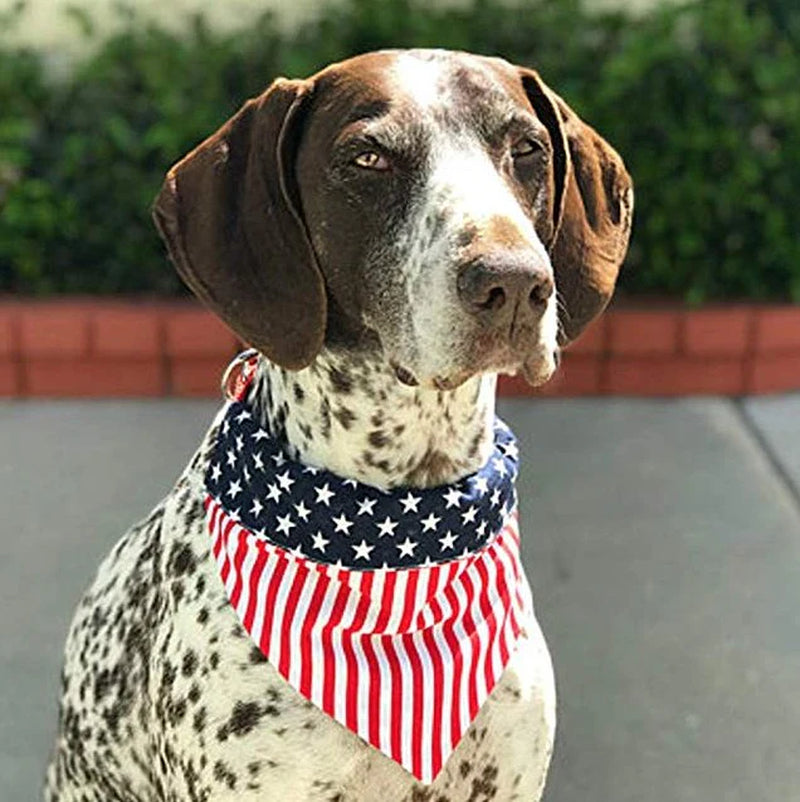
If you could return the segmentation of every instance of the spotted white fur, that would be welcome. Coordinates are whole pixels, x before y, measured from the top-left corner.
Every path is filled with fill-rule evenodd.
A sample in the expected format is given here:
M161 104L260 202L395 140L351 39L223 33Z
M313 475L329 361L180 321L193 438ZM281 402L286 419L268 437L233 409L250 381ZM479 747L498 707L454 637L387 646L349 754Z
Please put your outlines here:
M68 639L64 669L61 725L44 797L50 802L120 799L129 802L255 802L259 800L362 802L383 798L404 802L429 801L540 799L553 744L555 721L555 691L549 655L536 620L530 617L503 676L433 785L423 786L397 764L360 740L294 692L262 657L239 625L218 575L203 514L204 478L220 416L168 498L143 522L126 535L107 558L79 608ZM282 429L297 453L346 474L392 485L391 477L356 466L363 446L413 460L431 437L453 458L452 472L468 473L485 458L468 443L483 442L493 406L493 380L476 380L449 394L405 388L378 364L347 365L342 357L325 351L308 371L291 374L265 362L261 365L255 391L272 431ZM347 404L353 425L323 433L324 421L312 411L326 404L330 411ZM402 424L405 432L378 449L368 441L378 411L387 432ZM311 447L303 446L303 422L314 428ZM298 405L296 385L303 389L303 401ZM347 369L349 382L335 372Z
M283 429L293 458L384 489L405 484L430 485L452 481L481 467L492 451L496 377L493 373L474 377L453 391L437 391L406 386L398 382L392 369L382 361L324 350L310 367L296 372L282 371L263 359L258 377L261 407L273 429Z
M410 351L411 370L425 377L447 374L470 357L462 350L469 345L468 330L472 323L469 313L461 305L456 293L457 263L449 252L460 231L469 224L481 229L499 216L518 232L520 240L531 251L533 266L552 274L549 257L531 221L480 143L471 136L453 144L445 130L438 130L431 150L433 155L428 181L420 204L407 229L408 258L405 264L407 275L407 307L411 312L411 336L403 343L407 350L398 360L404 364L404 356ZM557 323L556 300L554 295L549 299L538 329L538 335L528 346L531 351L541 355L547 379L555 368ZM513 373L517 367L510 354L490 355L490 362L481 365L481 369ZM448 213L437 237L431 237L426 230L445 208ZM442 269L442 264L449 264L451 269Z

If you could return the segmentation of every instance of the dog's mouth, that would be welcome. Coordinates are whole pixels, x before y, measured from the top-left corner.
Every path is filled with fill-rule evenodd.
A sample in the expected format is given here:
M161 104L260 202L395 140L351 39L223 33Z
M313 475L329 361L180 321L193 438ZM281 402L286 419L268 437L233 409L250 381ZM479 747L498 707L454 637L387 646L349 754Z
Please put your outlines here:
M549 348L540 344L527 355L519 355L511 353L508 348L476 358L468 368L457 369L427 377L421 377L396 361L390 362L395 376L400 383L409 387L425 387L441 391L453 391L475 376L490 373L513 375L521 374L531 386L538 387L550 380L558 368L561 360L559 347Z
M556 346L554 349L544 356L544 358L538 357L529 359L522 363L520 371L528 383L534 387L538 387L544 384L551 379L559 367L561 360L561 350Z
M396 377L399 382L409 387L415 387L419 385L419 382L413 373L406 368L392 360L391 365L394 371Z

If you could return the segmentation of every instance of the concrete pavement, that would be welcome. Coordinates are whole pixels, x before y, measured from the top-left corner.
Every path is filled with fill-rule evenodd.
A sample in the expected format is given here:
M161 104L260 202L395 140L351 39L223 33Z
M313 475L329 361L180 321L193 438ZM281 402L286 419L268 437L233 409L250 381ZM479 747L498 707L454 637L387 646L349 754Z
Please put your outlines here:
M539 617L552 651L559 687L559 734L546 802L800 802L800 396L737 402L721 399L665 401L601 400L503 401L500 411L519 436L524 463L521 484L524 554ZM4 518L0 548L0 801L36 800L55 721L60 653L73 606L105 553L128 526L143 515L169 490L215 411L216 403L169 401L0 404L0 500Z

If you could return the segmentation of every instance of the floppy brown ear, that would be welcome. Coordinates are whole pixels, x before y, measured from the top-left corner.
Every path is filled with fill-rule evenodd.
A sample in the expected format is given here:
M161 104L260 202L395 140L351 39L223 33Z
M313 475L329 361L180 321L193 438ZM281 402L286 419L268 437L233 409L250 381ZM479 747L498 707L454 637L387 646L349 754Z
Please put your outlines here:
M294 159L300 136L303 113L311 88L307 82L278 79L259 97L250 100L215 133L170 169L153 209L154 220L178 272L191 289L245 341L285 368L299 369L312 361L323 344L326 316L326 298L323 280L305 230L294 178Z
M633 208L633 184L620 156L596 131L582 121L561 98L547 87L536 72L522 68L521 72L523 85L534 109L549 131L552 143L555 175L554 234L550 249L560 304L560 344L574 340L591 320L603 310L611 297L619 270L626 253L631 229Z

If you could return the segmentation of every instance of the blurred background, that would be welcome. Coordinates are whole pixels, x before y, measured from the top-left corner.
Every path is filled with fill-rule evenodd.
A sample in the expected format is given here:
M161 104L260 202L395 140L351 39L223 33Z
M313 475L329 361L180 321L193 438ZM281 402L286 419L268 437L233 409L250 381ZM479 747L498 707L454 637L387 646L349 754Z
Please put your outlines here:
M146 212L166 169L276 75L305 76L333 60L380 47L437 46L494 54L538 68L544 78L619 149L636 179L637 205L636 226L622 286L625 293L676 297L695 303L731 298L800 300L800 242L794 193L800 184L800 20L796 0L710 0L683 4L644 0L549 0L515 3L496 0L375 2L371 0L250 0L117 3L112 0L1 2L0 35L0 292L29 293L179 292L178 278L163 269L162 251Z
M72 610L99 561L120 535L164 495L199 441L218 403L218 376L238 345L231 334L193 304L166 260L148 211L168 167L277 76L302 77L341 57L384 47L436 46L496 55L535 69L621 152L636 184L636 221L614 308L566 354L563 376L535 398L519 381L503 383L500 410L522 440L525 561L559 681L559 734L546 802L800 802L800 204L800 3L796 0L396 0L192 0L121 2L113 0L0 0L0 503L5 511L0 561L0 798L35 800L53 733L60 653Z

